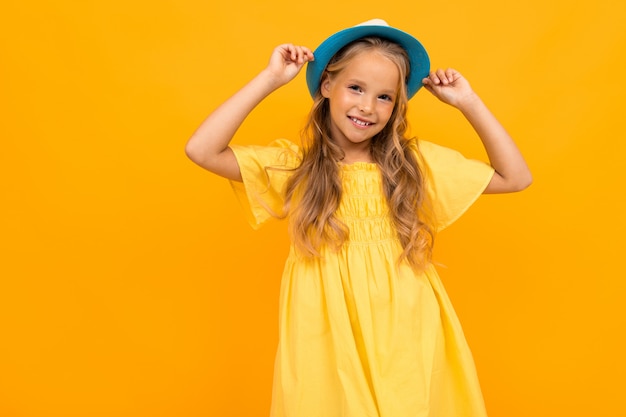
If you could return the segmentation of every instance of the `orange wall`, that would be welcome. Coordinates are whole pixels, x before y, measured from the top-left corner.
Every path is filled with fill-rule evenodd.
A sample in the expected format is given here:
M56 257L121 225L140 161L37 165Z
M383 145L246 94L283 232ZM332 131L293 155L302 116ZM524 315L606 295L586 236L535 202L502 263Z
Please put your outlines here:
M624 120L625 4L622 0L505 2L492 0L399 3L382 11L380 1L347 2L235 1L9 1L0 15L0 139L0 417L264 416L269 408L279 278L287 244L282 222L253 233L245 222L227 183L192 165L184 156L183 144L207 113L264 66L274 45L288 41L314 46L333 31L377 16L417 35L429 50L434 66L454 66L463 72L519 142L533 170L536 184L522 194L484 197L464 218L438 238L437 260L448 266L440 270L473 348L490 416L626 416L623 400L625 304L623 255L625 228ZM263 144L280 135L295 139L310 102L302 76L267 100L242 128L236 142ZM482 159L481 146L460 115L422 92L412 102L411 119L414 133Z

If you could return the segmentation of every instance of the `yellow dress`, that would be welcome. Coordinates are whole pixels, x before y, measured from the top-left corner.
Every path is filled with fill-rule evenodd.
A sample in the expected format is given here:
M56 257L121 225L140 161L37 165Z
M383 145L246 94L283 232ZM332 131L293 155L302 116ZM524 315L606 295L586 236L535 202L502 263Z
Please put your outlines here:
M282 279L279 310L279 343L276 357L271 417L483 417L486 413L473 361L462 330L435 268L431 265L418 275L407 265L395 263L402 249L390 222L378 166L372 163L341 165L343 193L337 215L350 229L349 239L339 251L326 250L316 261L304 261L292 250L286 262ZM232 182L233 188L240 198L250 222L255 228L283 209L283 186L290 172L273 167L293 167L297 162L298 147L287 140L278 140L267 146L233 146L244 182ZM429 191L432 195L439 231L456 220L480 195L493 175L493 169L485 163L465 158L455 151L421 140L418 146L430 173Z

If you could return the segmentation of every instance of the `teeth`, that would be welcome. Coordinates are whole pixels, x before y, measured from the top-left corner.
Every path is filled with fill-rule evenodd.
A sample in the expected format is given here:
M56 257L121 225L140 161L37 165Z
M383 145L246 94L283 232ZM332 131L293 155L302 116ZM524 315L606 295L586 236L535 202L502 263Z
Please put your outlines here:
M362 121L355 118L351 118L352 121L357 124L361 126L367 126L371 124L372 123Z

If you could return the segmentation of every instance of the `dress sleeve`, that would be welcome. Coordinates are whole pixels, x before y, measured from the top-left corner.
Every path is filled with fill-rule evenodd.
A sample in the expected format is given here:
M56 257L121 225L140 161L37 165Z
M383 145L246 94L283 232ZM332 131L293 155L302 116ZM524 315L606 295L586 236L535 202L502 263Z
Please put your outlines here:
M465 158L460 152L429 142L419 140L418 146L423 162L427 167L426 174L429 180L428 189L432 203L438 232L442 230L458 219L477 199L483 192L489 183L494 173L494 169L489 165L481 161Z
M231 185L244 210L246 218L253 228L257 229L270 218L284 216L284 208L285 196L284 189L287 180L299 163L299 147L286 139L279 139L266 146L251 146L231 145L239 166L243 182L231 181Z

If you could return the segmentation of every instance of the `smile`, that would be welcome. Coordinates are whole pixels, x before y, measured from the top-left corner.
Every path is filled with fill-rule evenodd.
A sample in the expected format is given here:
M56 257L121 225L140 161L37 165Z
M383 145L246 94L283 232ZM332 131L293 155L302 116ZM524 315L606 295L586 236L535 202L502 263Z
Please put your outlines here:
M363 121L353 117L349 117L352 122L360 126L364 126L363 127L372 125L374 123L370 122Z

